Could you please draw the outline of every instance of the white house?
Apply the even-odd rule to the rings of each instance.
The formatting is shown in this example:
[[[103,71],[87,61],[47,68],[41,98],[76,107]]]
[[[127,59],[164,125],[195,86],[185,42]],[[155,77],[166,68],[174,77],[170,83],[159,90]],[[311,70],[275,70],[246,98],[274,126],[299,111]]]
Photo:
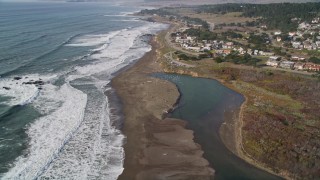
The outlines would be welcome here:
[[[278,66],[280,62],[278,61],[272,60],[268,60],[266,63],[267,66],[278,67]]]
[[[270,56],[269,59],[270,60],[276,61],[282,59],[280,57],[276,56]]]
[[[296,49],[299,49],[301,44],[301,42],[292,42],[292,47]]]
[[[299,70],[303,70],[305,67],[305,63],[295,63],[294,65],[294,69]]]
[[[200,52],[201,48],[199,47],[187,47],[188,50],[197,51],[195,52]]]
[[[280,31],[276,31],[278,32],[274,32],[274,35],[281,35],[283,33]]]
[[[280,36],[279,36],[276,38],[277,42],[281,42],[282,40]]]
[[[288,33],[290,37],[291,35],[291,37],[296,35],[296,32],[289,32],[290,33]]]
[[[294,65],[295,63],[291,61],[281,61],[279,65],[281,68],[292,69],[294,68]]]

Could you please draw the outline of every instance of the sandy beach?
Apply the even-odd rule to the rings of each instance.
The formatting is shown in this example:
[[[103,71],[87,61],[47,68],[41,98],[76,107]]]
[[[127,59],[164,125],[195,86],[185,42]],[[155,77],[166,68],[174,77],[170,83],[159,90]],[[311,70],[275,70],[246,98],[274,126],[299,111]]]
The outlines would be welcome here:
[[[151,77],[151,74],[155,72],[162,72],[158,59],[157,50],[160,47],[156,37],[151,40],[152,50],[146,54],[132,67],[121,73],[112,80],[112,87],[114,87],[123,104],[124,122],[123,132],[127,138],[124,147],[125,152],[124,169],[123,174],[118,178],[123,180],[132,179],[213,179],[214,170],[209,167],[209,162],[202,157],[203,152],[200,146],[193,141],[193,131],[185,129],[186,123],[181,120],[164,118],[164,114],[174,106],[179,96],[179,92],[174,84],[158,79]]]

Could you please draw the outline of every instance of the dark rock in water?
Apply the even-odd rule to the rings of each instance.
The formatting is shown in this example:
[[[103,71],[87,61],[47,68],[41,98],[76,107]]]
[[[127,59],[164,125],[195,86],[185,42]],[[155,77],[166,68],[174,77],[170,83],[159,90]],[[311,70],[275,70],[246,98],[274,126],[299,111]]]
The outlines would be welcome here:
[[[22,77],[14,77],[14,80],[18,80],[22,79]]]
[[[37,80],[39,81],[35,81],[34,84],[39,85],[44,85],[44,82],[41,80]]]
[[[9,87],[3,87],[3,89],[8,90],[12,89]]]
[[[38,87],[39,91],[40,90],[44,89],[42,87]]]
[[[35,81],[31,80],[28,82],[24,82],[21,84],[26,84],[31,85],[29,84],[40,85],[44,85],[45,83],[41,80]]]

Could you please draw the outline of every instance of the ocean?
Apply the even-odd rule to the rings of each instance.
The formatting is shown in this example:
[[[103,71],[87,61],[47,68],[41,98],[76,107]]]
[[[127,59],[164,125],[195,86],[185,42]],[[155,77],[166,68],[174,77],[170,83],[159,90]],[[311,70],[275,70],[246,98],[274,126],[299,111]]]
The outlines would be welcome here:
[[[115,124],[119,124],[120,118],[114,112],[112,104],[106,94],[113,89],[108,85],[115,72],[133,63],[152,48],[147,41],[146,35],[155,33],[168,27],[166,25],[144,21],[130,14],[142,8],[127,5],[111,3],[69,3],[63,2],[47,3],[6,3],[0,2],[0,167],[0,179],[35,179],[39,178],[78,179],[116,179],[123,171],[124,150],[122,146],[126,139]]]

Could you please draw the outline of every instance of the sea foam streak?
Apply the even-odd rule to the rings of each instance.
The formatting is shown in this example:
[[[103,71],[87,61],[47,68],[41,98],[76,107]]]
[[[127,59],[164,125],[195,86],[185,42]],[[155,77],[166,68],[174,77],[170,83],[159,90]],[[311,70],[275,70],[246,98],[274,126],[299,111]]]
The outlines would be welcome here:
[[[15,164],[15,167],[10,170],[4,177],[4,179],[21,179],[33,179],[39,176],[43,171],[59,153],[64,144],[67,143],[79,126],[83,118],[84,110],[87,100],[87,95],[69,85],[66,84],[57,90],[54,86],[47,88],[49,92],[46,100],[57,101],[63,102],[61,106],[53,112],[46,116],[40,118],[30,125],[27,131],[27,133],[30,138],[30,147],[28,157],[19,157]]]
[[[164,24],[149,23],[140,27],[111,32],[104,35],[88,35],[81,37],[67,45],[74,46],[89,46],[100,45],[100,47],[93,49],[96,53],[92,54],[91,58],[96,60],[85,66],[75,67],[76,71],[70,74],[65,74],[65,84],[59,87],[49,83],[44,86],[40,93],[39,97],[32,103],[44,116],[38,119],[28,127],[27,133],[30,138],[29,149],[29,154],[25,157],[19,157],[14,164],[14,166],[9,172],[5,174],[4,179],[29,179],[40,178],[95,179],[116,179],[121,173],[123,169],[122,164],[124,156],[122,145],[124,137],[119,130],[112,126],[112,122],[109,105],[108,98],[104,98],[105,85],[109,83],[112,74],[133,61],[139,58],[145,53],[151,49],[149,45],[144,42],[139,38],[145,34],[154,33],[166,27]]]

